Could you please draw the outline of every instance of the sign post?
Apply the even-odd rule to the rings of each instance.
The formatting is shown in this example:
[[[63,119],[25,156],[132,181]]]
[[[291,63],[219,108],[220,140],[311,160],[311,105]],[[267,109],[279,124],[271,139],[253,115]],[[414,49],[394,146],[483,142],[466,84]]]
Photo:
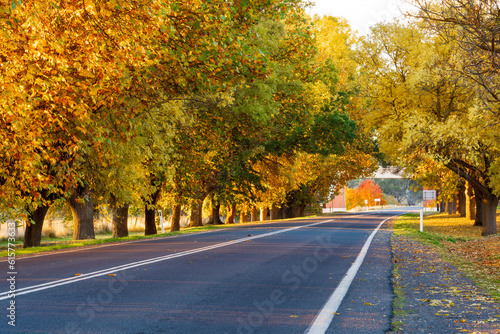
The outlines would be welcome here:
[[[425,208],[425,201],[434,200],[436,199],[436,190],[423,190],[423,200],[422,209],[420,212],[420,232],[423,232],[423,212]]]
[[[423,232],[423,210],[424,209],[420,210],[420,232]]]

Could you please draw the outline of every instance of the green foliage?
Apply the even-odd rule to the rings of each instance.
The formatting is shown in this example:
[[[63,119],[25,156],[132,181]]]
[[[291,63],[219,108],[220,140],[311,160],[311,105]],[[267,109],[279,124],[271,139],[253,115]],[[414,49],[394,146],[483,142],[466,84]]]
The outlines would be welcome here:
[[[353,142],[356,137],[356,133],[357,127],[355,122],[350,119],[347,115],[337,112],[314,115],[313,125],[305,126],[299,126],[291,132],[287,139],[288,146],[294,146],[303,151],[312,154],[320,154],[325,156],[332,155],[341,155],[345,153],[345,145]]]
[[[138,0],[132,3],[92,1],[75,3],[28,0],[0,13],[0,85],[3,91],[0,95],[0,205],[32,211],[41,205],[52,205],[64,202],[78,186],[89,187],[95,205],[105,205],[111,196],[120,204],[130,204],[141,214],[145,205],[151,208],[187,205],[210,195],[218,204],[238,204],[247,208],[256,205],[280,205],[288,201],[295,206],[309,205],[340,187],[350,178],[371,173],[374,169],[371,139],[362,132],[358,116],[362,110],[351,51],[355,38],[345,20],[308,17],[304,11],[305,3],[298,0],[272,0],[242,1],[235,5],[223,0],[191,2],[176,1],[165,3]],[[332,28],[333,35],[320,33],[329,31],[319,26]]]

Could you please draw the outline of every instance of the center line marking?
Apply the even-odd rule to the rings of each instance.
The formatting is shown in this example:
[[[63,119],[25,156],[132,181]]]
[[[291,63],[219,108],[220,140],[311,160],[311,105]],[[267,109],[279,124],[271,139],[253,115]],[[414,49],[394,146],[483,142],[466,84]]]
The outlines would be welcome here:
[[[97,277],[115,273],[121,271],[141,266],[172,259],[198,253],[210,250],[228,246],[252,240],[266,237],[286,232],[319,225],[334,221],[333,219],[326,221],[304,225],[277,231],[265,233],[257,236],[248,237],[240,239],[204,247],[167,255],[135,262],[80,275],[32,286],[19,289],[16,289],[15,294],[17,296],[31,293],[48,289],[81,281]],[[12,291],[8,291],[0,293],[0,300],[10,299],[9,295]]]

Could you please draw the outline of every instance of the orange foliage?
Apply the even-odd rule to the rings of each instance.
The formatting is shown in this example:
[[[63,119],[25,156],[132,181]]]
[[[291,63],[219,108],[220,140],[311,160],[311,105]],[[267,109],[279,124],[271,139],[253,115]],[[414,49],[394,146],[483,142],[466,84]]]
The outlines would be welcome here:
[[[359,206],[366,206],[365,201],[366,199],[368,202],[368,206],[375,206],[375,199],[380,199],[380,205],[384,205],[388,202],[383,198],[383,193],[379,186],[372,180],[366,180],[361,183],[357,189],[347,189],[346,199],[347,205],[347,210],[349,210]]]
[[[1,2],[0,9],[0,181],[2,198],[9,198],[8,205],[14,205],[21,196],[31,203],[50,193],[61,195],[83,179],[83,174],[78,168],[80,161],[88,161],[89,151],[96,152],[98,160],[112,159],[115,153],[106,149],[106,143],[125,141],[135,134],[134,117],[168,100],[198,90],[238,85],[250,78],[267,75],[265,56],[253,47],[251,28],[265,12],[284,10],[298,1],[260,0],[235,6],[224,0],[213,1],[209,7],[204,1],[173,1],[159,2],[142,0],[122,1],[75,1],[26,0]]]

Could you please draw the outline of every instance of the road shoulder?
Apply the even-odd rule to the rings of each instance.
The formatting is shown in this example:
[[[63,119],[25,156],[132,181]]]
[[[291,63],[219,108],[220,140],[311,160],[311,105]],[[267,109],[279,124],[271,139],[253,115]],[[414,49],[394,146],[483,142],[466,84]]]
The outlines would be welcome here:
[[[395,333],[430,333],[434,334],[447,333],[500,333],[500,303],[484,292],[477,288],[473,282],[462,274],[459,270],[442,259],[440,255],[429,246],[424,245],[405,236],[395,234],[391,241],[393,264],[393,284],[396,295],[396,301],[392,323],[397,326]]]

